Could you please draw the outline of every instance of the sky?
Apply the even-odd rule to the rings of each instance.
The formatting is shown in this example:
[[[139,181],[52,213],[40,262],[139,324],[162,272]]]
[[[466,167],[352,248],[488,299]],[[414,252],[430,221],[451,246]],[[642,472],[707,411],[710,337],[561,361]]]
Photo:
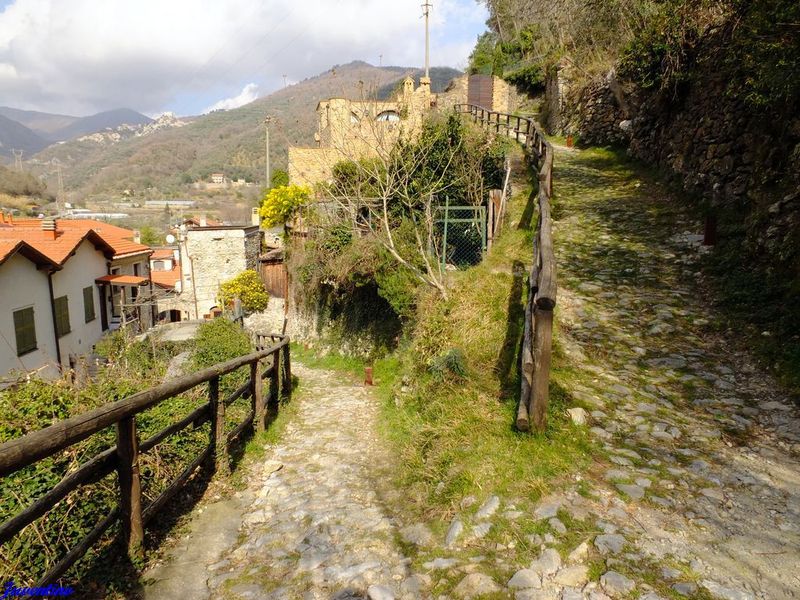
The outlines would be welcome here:
[[[199,114],[215,108],[235,108],[275,90],[355,59],[378,65],[422,66],[424,62],[424,24],[420,0],[143,0],[0,0],[0,106],[81,116],[125,106],[152,116],[168,111],[183,115]],[[486,9],[477,0],[431,0],[431,65],[464,68],[477,36],[485,29]]]

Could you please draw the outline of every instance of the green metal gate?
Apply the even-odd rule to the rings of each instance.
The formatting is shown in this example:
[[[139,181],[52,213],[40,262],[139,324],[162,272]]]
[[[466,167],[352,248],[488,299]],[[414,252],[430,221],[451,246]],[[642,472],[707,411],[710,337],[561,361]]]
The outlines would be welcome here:
[[[438,207],[438,213],[436,223],[441,230],[441,238],[439,246],[439,252],[442,269],[446,269],[448,264],[452,265],[459,269],[467,268],[480,263],[487,248],[487,229],[486,206],[456,205],[450,205],[448,197],[444,206]]]

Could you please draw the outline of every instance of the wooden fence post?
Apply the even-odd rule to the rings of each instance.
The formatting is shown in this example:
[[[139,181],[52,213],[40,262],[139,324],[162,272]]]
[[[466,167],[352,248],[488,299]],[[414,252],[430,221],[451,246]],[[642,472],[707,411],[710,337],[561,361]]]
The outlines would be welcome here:
[[[117,439],[118,475],[120,491],[120,512],[122,524],[123,537],[129,557],[134,560],[143,558],[143,529],[141,495],[141,483],[139,463],[138,441],[134,417],[127,417],[117,422]]]
[[[269,393],[269,403],[276,407],[279,400],[280,387],[281,369],[279,351],[278,349],[272,353],[272,373],[270,378]]]
[[[250,364],[250,385],[251,405],[254,416],[255,428],[255,432],[262,432],[265,428],[265,408],[263,398],[263,384],[261,376],[262,372],[261,362],[258,360]]]
[[[531,420],[535,429],[539,432],[543,432],[547,424],[547,410],[549,399],[549,384],[551,360],[551,353],[553,314],[553,310],[543,310],[537,307],[534,310],[534,368],[531,401]]]
[[[524,316],[524,327],[521,363],[521,391],[517,414],[516,426],[519,431],[528,431],[530,427],[530,417],[531,393],[534,367],[532,351],[532,316],[533,296],[534,294],[533,287],[529,285],[529,298],[526,304]]]
[[[282,376],[282,386],[281,394],[285,400],[291,396],[292,390],[292,383],[291,368],[290,349],[288,344],[282,348],[283,357],[282,366],[283,371]]]
[[[210,443],[212,450],[212,454],[216,471],[225,474],[229,473],[229,466],[226,453],[226,440],[224,428],[225,424],[225,407],[224,402],[221,402],[219,396],[219,377],[214,377],[208,381],[208,391],[211,415]]]

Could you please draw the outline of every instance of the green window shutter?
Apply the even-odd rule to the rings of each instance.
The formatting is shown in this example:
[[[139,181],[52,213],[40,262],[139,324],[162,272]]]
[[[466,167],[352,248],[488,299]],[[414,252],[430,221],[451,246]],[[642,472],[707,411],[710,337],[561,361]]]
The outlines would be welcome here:
[[[59,338],[71,332],[70,325],[68,302],[68,296],[63,296],[55,299],[56,325],[56,333]]]
[[[19,310],[13,312],[18,357],[37,349],[34,315],[34,311],[33,306]]]
[[[85,318],[85,322],[88,323],[92,321],[96,318],[94,302],[93,287],[90,286],[83,289],[83,297]]]

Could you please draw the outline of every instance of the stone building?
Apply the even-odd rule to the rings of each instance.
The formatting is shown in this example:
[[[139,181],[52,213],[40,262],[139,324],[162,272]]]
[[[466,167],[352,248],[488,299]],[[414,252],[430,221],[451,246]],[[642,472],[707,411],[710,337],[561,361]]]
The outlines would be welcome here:
[[[261,248],[261,234],[258,226],[242,225],[189,226],[183,225],[179,232],[180,291],[174,305],[159,306],[159,310],[180,310],[182,319],[201,319],[211,315],[215,309],[222,309],[218,302],[218,295],[220,284],[229,280],[246,270],[257,270],[259,253]]]
[[[334,164],[343,160],[355,160],[376,156],[389,151],[401,136],[412,136],[420,130],[425,114],[436,107],[437,96],[431,93],[429,78],[420,77],[420,84],[415,90],[413,78],[406,77],[396,98],[391,101],[363,100],[356,101],[343,98],[333,98],[319,102],[317,107],[318,131],[315,135],[317,146],[308,148],[290,146],[288,150],[288,170],[291,183],[312,186],[331,179]]]
[[[356,160],[376,156],[389,151],[402,136],[413,137],[421,128],[425,116],[432,110],[451,110],[456,104],[474,103],[499,112],[514,112],[519,103],[515,89],[499,77],[463,75],[454,79],[442,94],[432,94],[429,78],[421,77],[419,86],[415,89],[411,76],[405,78],[395,99],[390,101],[363,100],[358,101],[341,98],[333,98],[322,101],[317,105],[318,127],[315,147],[288,147],[288,170],[291,183],[312,186],[330,180],[334,164],[343,160]]]

